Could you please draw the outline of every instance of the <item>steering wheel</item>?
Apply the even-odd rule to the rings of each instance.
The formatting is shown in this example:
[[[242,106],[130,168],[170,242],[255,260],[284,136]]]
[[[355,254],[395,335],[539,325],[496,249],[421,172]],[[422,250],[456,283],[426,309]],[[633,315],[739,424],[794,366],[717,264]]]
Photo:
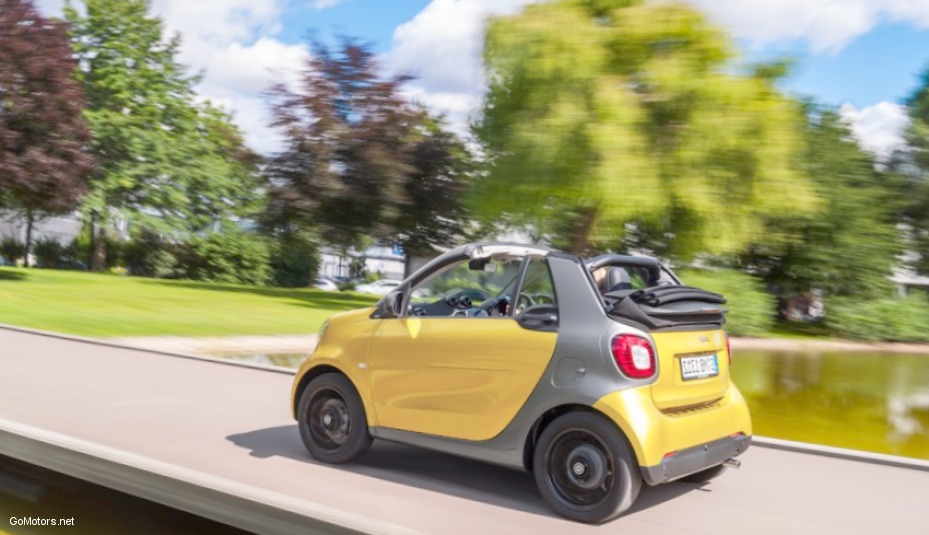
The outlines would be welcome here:
[[[553,296],[549,294],[541,293],[537,293],[532,296],[534,300],[535,304],[554,304],[555,300]]]
[[[516,300],[516,313],[522,312],[525,309],[535,305],[536,303],[535,299],[531,295],[527,293],[520,293]]]

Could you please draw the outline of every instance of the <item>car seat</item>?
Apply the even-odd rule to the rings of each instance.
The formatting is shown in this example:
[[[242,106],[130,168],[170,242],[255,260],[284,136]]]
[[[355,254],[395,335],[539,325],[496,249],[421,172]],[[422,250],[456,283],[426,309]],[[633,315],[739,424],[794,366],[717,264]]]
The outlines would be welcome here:
[[[631,290],[633,287],[628,273],[625,268],[619,267],[611,267],[607,274],[607,284],[608,292],[613,292],[623,290]]]

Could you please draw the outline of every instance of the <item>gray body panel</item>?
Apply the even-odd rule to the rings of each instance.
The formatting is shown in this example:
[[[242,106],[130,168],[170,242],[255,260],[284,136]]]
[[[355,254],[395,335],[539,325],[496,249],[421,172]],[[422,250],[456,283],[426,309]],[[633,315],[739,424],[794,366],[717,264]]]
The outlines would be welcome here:
[[[651,486],[669,482],[703,470],[709,467],[716,466],[743,453],[750,445],[751,437],[743,435],[735,437],[728,437],[682,450],[673,456],[665,459],[658,465],[640,468],[644,481]]]
[[[598,293],[591,283],[580,259],[571,255],[551,254],[547,256],[555,287],[559,320],[557,339],[552,358],[532,393],[513,419],[499,435],[487,441],[468,441],[379,427],[372,428],[371,433],[375,438],[415,445],[456,455],[473,458],[522,470],[526,469],[524,454],[527,441],[535,425],[546,413],[555,408],[568,405],[581,405],[589,407],[602,397],[615,391],[651,384],[659,374],[645,380],[628,379],[620,373],[612,359],[610,343],[615,335],[625,333],[638,335],[651,340],[647,333],[610,319]]]

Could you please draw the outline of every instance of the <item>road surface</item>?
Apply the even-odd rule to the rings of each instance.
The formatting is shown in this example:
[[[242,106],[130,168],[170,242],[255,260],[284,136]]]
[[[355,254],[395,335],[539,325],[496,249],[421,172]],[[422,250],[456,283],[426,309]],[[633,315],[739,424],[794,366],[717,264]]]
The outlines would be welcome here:
[[[308,458],[289,413],[290,373],[113,347],[0,328],[0,454],[18,458],[44,456],[52,468],[103,483],[253,531],[284,532],[313,517],[368,533],[502,534],[739,534],[865,534],[924,535],[929,532],[929,472],[757,447],[740,457],[743,466],[704,486],[679,483],[644,489],[630,515],[601,526],[580,525],[554,516],[545,506],[527,474],[415,448],[378,442],[358,463],[340,467],[323,465]],[[50,452],[15,439],[17,432],[57,446]],[[98,457],[121,469],[80,467],[86,460]],[[224,506],[223,496],[242,496],[244,505]],[[174,480],[187,484],[181,491],[170,491]],[[61,454],[69,447],[81,452],[75,456]],[[264,509],[241,513],[256,503]]]

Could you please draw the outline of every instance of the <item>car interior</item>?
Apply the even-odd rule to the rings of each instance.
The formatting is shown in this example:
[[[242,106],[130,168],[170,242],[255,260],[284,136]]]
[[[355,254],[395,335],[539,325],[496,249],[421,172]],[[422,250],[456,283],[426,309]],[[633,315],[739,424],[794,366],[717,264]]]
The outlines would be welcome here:
[[[523,277],[522,286],[514,301],[513,296],[519,277],[523,257],[498,257],[485,259],[477,259],[451,264],[413,287],[409,310],[409,315],[425,317],[453,316],[458,317],[509,317],[539,305],[546,305],[554,309],[555,301],[553,285],[546,263],[539,259],[531,259]]]

